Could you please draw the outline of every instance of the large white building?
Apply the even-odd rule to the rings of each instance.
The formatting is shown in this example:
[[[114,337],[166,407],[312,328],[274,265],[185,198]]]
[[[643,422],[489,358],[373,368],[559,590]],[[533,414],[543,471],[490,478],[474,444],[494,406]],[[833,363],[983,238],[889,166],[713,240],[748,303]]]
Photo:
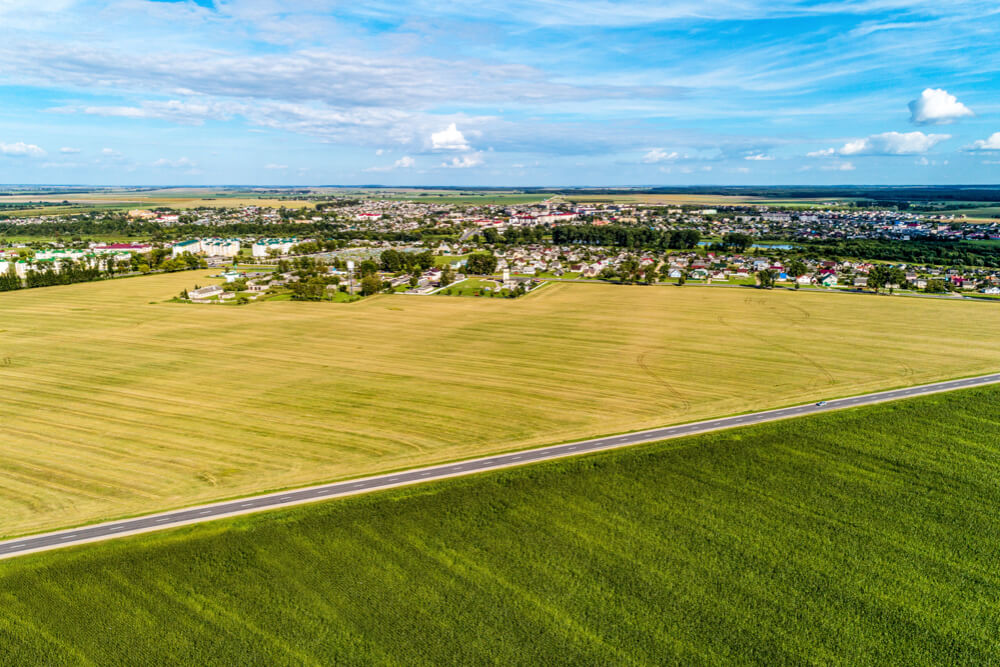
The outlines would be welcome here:
[[[237,256],[240,252],[241,244],[238,239],[225,239],[214,238],[210,239],[204,239],[201,241],[202,251],[206,256],[219,256],[229,258]]]
[[[172,257],[175,258],[185,253],[196,254],[203,254],[208,256],[229,258],[237,256],[240,252],[241,244],[238,239],[205,238],[207,239],[195,239],[184,241],[174,244],[171,249]]]
[[[267,239],[261,239],[252,245],[252,256],[256,258],[264,258],[269,257],[272,251],[282,255],[287,254],[291,248],[299,243],[298,239],[294,238],[271,238]]]
[[[17,276],[22,279],[26,277],[29,266],[29,263],[25,260],[0,260],[0,274],[6,274],[13,268]]]
[[[171,254],[173,259],[185,253],[196,254],[201,254],[201,239],[192,239],[173,244],[171,248]]]

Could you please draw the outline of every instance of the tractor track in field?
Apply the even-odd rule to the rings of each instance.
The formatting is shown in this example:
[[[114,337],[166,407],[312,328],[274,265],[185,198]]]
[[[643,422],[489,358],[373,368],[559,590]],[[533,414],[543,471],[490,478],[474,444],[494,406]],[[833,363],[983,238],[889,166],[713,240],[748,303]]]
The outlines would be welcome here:
[[[683,407],[682,413],[688,413],[691,409],[691,404],[683,394],[676,389],[672,383],[661,377],[654,371],[649,366],[646,361],[647,355],[655,350],[647,350],[637,355],[637,362],[644,372],[660,385],[666,389],[670,395],[680,402]]]

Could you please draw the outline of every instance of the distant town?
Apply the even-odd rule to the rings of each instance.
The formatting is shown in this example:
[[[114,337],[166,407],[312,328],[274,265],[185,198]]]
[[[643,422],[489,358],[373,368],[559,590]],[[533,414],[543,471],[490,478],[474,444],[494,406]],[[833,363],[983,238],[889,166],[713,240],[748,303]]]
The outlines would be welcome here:
[[[703,206],[618,203],[575,203],[557,195],[536,203],[470,205],[371,198],[337,198],[302,209],[247,205],[228,208],[144,209],[6,218],[0,253],[0,289],[9,290],[134,275],[216,267],[223,283],[193,287],[177,298],[196,303],[245,303],[266,298],[348,301],[381,292],[415,295],[522,296],[549,281],[606,281],[623,283],[728,285],[983,296],[1000,296],[1000,221],[966,219],[960,215],[850,206],[838,201],[809,207],[756,204]]]

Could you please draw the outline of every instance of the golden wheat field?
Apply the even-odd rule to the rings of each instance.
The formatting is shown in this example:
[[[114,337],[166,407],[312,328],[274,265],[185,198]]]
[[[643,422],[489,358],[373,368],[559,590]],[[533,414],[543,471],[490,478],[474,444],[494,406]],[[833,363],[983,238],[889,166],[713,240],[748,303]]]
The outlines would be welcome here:
[[[165,303],[183,288],[210,282],[206,273],[181,273],[0,294],[0,416],[0,534],[10,535],[390,469],[970,374],[1000,369],[1000,304],[729,289],[559,284],[520,300],[399,296],[379,296],[354,304],[269,302],[238,307]]]

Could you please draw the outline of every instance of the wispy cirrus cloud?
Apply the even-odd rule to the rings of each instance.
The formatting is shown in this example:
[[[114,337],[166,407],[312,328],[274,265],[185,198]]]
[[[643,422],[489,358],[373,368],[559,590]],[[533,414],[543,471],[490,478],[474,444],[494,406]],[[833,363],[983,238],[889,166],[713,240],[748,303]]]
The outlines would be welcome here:
[[[218,180],[228,181],[226,168],[256,177],[260,169],[239,150],[273,159],[275,176],[299,174],[299,159],[282,156],[292,144],[322,182],[337,182],[370,169],[416,173],[390,160],[371,168],[355,147],[391,147],[448,181],[485,164],[533,164],[533,178],[648,182],[649,174],[694,175],[714,164],[719,175],[764,162],[752,175],[779,178],[798,175],[806,154],[827,160],[813,164],[813,173],[850,164],[866,182],[906,177],[905,160],[891,173],[876,170],[877,157],[948,151],[947,135],[895,131],[908,121],[920,125],[952,124],[956,143],[970,152],[992,150],[984,128],[995,112],[989,103],[1000,91],[1000,46],[994,41],[1000,7],[982,0],[841,0],[837,2],[788,0],[515,0],[511,3],[373,0],[348,6],[334,0],[223,0],[211,3],[128,0],[0,0],[0,21],[6,30],[0,49],[0,86],[18,86],[12,96],[30,114],[51,110],[38,134],[22,133],[32,123],[0,121],[0,132],[35,147],[77,144],[106,170],[145,169],[180,150],[197,164],[209,164],[208,150],[234,155],[218,160]],[[39,162],[4,160],[11,179],[15,163],[23,172]],[[103,144],[117,146],[115,154],[100,153]]]

